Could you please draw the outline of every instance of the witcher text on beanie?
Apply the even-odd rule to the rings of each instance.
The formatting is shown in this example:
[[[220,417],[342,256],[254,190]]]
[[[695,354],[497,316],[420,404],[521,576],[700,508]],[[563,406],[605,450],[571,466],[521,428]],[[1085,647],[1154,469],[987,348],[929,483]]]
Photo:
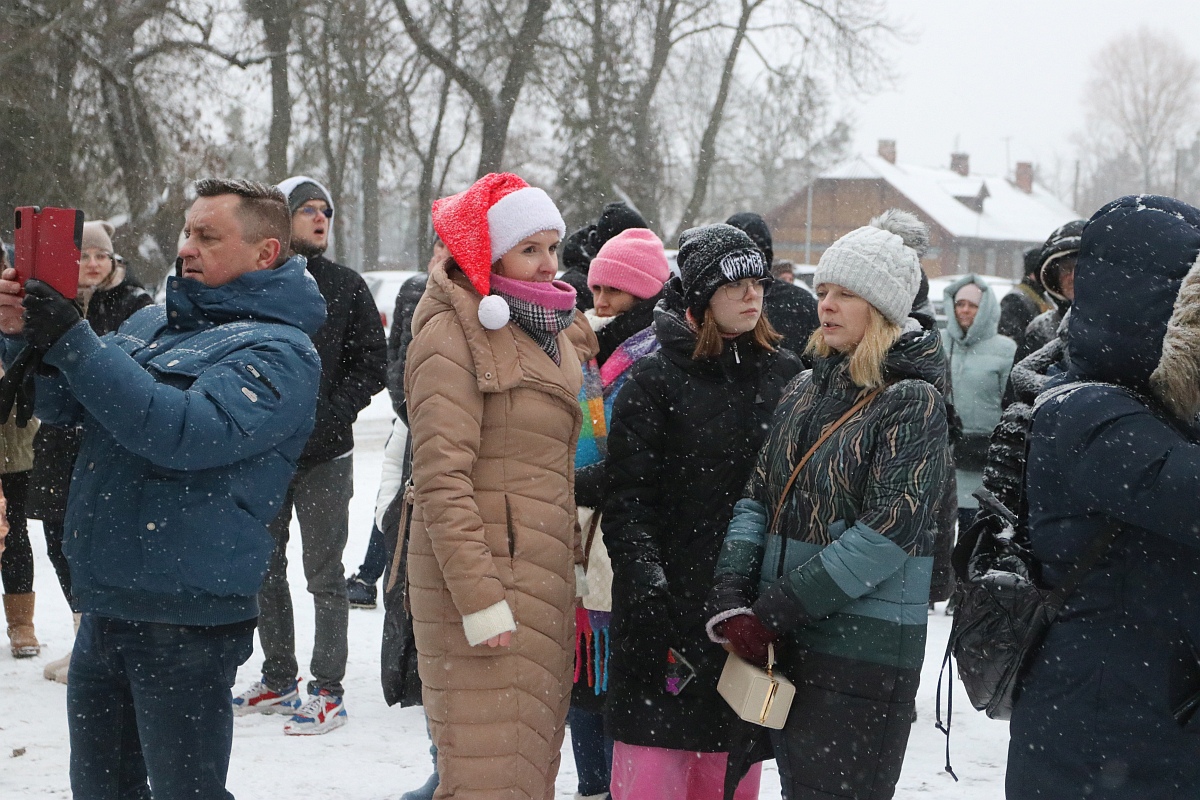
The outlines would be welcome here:
[[[701,320],[713,295],[721,285],[748,278],[761,278],[769,276],[768,267],[761,251],[744,231],[727,224],[713,224],[686,230],[680,236],[680,246],[677,259],[686,303],[696,320]]]
[[[902,326],[907,318],[921,283],[920,256],[928,246],[928,228],[913,213],[892,209],[871,220],[870,224],[851,231],[836,241],[822,254],[814,276],[814,287],[826,283],[840,285],[866,300],[894,324]]]

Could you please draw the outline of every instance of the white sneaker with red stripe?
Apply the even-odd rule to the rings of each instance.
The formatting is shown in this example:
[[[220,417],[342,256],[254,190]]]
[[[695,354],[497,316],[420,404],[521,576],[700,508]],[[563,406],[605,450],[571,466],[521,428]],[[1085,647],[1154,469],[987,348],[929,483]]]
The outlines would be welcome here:
[[[326,690],[322,690],[309,698],[294,714],[284,726],[284,733],[288,735],[317,735],[327,733],[345,724],[347,720],[347,714],[342,697],[332,695]]]
[[[233,712],[235,716],[243,716],[255,713],[268,714],[295,714],[302,704],[298,689],[300,682],[298,678],[290,690],[282,693],[271,690],[262,680],[254,682],[246,691],[232,699]]]

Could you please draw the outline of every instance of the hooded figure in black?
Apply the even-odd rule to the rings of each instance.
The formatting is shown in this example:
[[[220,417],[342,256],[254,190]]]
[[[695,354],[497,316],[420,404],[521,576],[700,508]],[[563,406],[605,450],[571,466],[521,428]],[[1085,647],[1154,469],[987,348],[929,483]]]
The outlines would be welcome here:
[[[1034,413],[1026,480],[1030,537],[1047,585],[1058,586],[1099,536],[1115,529],[1116,539],[1070,597],[1021,680],[1013,713],[1006,787],[1009,800],[1032,798],[1110,800],[1200,797],[1200,720],[1193,711],[1200,686],[1200,440],[1196,425],[1200,387],[1200,209],[1155,195],[1115,200],[1096,213],[1083,232],[1078,259],[1079,282],[1069,322],[1069,369],[1042,394]]]
[[[717,315],[710,307],[719,303],[761,301],[761,281],[770,280],[764,257],[748,236],[730,225],[712,225],[685,231],[678,256],[682,279],[669,281],[653,322],[662,349],[638,362],[617,397],[607,441],[609,488],[604,514],[605,537],[613,568],[613,619],[606,731],[615,741],[612,798],[672,796],[670,787],[623,783],[630,761],[649,748],[671,750],[696,763],[729,751],[734,714],[715,689],[727,653],[705,635],[705,601],[733,505],[741,495],[783,388],[802,368],[797,356],[769,344],[776,339],[760,315],[753,331],[722,337],[707,320]],[[695,677],[676,695],[667,690],[668,652],[672,647],[695,669]],[[723,765],[717,775],[719,793]]]
[[[764,300],[765,313],[772,325],[783,337],[781,345],[797,354],[803,353],[810,337],[819,324],[817,313],[817,302],[812,293],[799,286],[775,279],[770,285]],[[725,222],[746,232],[764,254],[769,270],[774,261],[772,235],[764,219],[754,212],[742,212],[732,216]]]

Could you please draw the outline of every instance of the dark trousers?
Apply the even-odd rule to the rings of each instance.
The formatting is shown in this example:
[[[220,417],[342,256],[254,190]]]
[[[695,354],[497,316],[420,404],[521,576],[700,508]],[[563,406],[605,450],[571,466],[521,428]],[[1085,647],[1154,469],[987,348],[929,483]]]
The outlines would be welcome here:
[[[342,558],[348,535],[349,503],[353,493],[352,457],[347,456],[298,470],[290,485],[279,516],[269,527],[276,543],[260,595],[259,635],[265,656],[263,669],[264,683],[274,691],[289,691],[298,674],[291,593],[287,577],[287,549],[293,505],[300,525],[303,563],[308,592],[312,595],[315,609],[315,635],[310,667],[309,693],[323,690],[341,697],[348,653],[347,637],[349,608]]]
[[[211,628],[129,621],[84,614],[71,658],[67,703],[70,740],[70,776],[74,800],[232,800],[225,787],[233,734],[231,691],[237,669],[253,651],[253,621]]]
[[[0,579],[5,594],[27,594],[33,591],[34,565],[32,550],[28,533],[28,526],[25,512],[29,481],[29,471],[0,475],[0,481],[7,503],[7,520],[9,524],[9,532],[5,540],[5,550],[0,559]]]
[[[608,792],[610,788],[614,740],[604,735],[604,714],[586,711],[572,706],[568,712],[568,722],[571,732],[572,746],[578,779],[578,793],[583,796],[590,796]]]
[[[383,535],[377,524],[373,524],[368,546],[362,564],[357,571],[358,578],[369,584],[374,584],[378,582],[383,574],[387,564]]]
[[[77,602],[72,593],[72,584],[69,565],[63,552],[64,521],[60,519],[52,520],[47,519],[42,521],[44,535],[46,542],[47,554],[56,572],[60,586],[72,612],[79,613],[80,609]]]

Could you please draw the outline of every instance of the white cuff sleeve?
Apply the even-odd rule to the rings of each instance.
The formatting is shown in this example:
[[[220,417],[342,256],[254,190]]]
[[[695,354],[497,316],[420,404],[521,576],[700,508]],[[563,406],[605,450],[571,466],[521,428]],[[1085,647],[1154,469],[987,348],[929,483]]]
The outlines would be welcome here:
[[[473,613],[468,614],[463,617],[463,627],[469,645],[476,646],[499,634],[515,630],[516,624],[510,608],[506,601],[502,600],[494,605]]]
[[[712,617],[706,624],[706,629],[709,639],[715,643],[720,644],[725,644],[729,642],[728,638],[723,637],[716,633],[715,628],[726,620],[736,616],[753,614],[753,609],[746,607],[741,607],[728,610],[720,613]]]

